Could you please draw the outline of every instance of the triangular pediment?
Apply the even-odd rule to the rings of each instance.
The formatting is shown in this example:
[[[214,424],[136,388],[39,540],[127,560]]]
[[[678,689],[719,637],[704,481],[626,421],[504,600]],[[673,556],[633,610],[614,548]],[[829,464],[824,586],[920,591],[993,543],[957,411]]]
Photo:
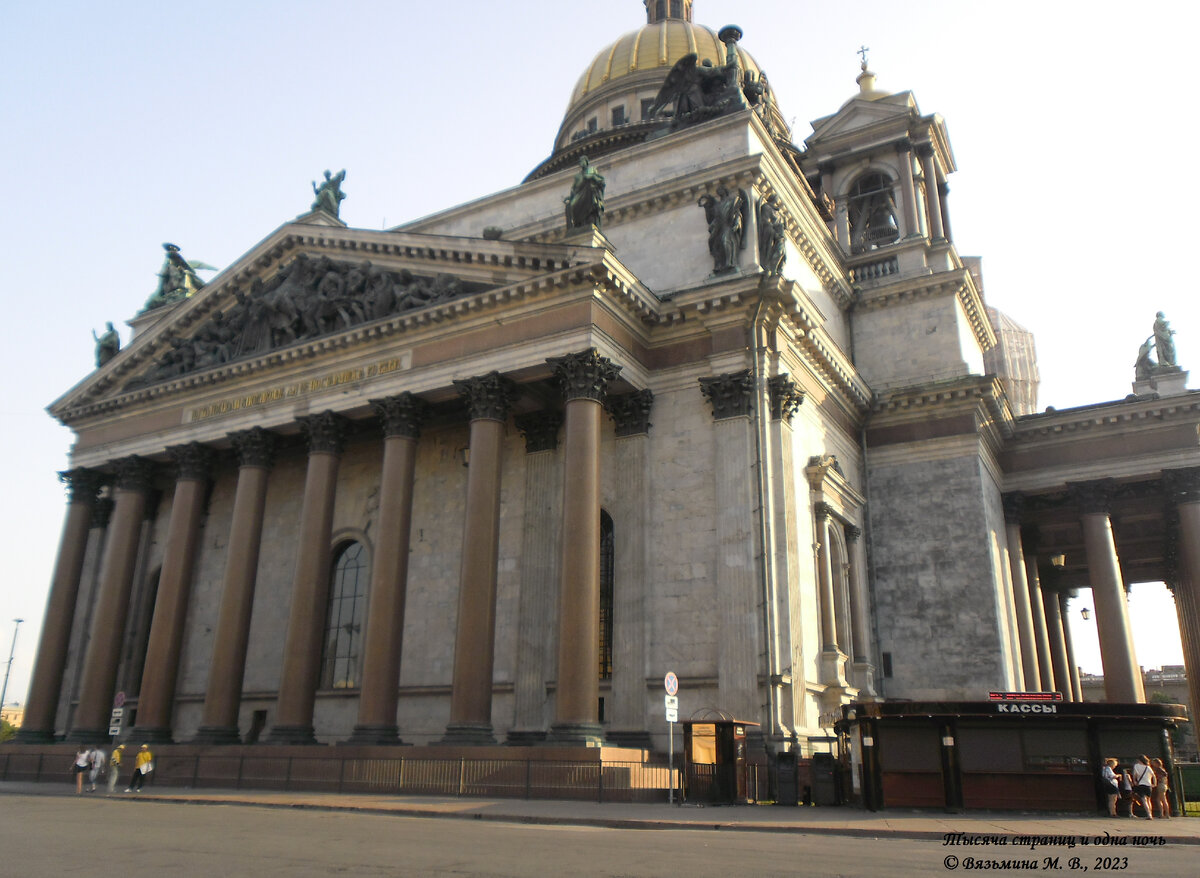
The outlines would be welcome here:
[[[263,370],[347,343],[346,338],[396,331],[407,325],[452,321],[455,316],[536,288],[549,289],[584,266],[614,261],[604,247],[577,240],[571,246],[391,231],[372,231],[300,221],[283,225],[191,297],[170,307],[162,318],[142,327],[131,344],[52,404],[48,411],[65,423],[96,409],[228,377]]]
[[[873,100],[855,98],[847,102],[837,113],[812,122],[814,133],[804,140],[806,144],[812,144],[839,137],[849,133],[898,122],[905,123],[920,116],[914,97],[909,91]]]

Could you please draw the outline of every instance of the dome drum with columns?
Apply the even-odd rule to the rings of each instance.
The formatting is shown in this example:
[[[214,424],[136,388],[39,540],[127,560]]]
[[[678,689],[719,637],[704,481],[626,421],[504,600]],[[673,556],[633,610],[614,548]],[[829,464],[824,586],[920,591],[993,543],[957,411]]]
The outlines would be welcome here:
[[[214,746],[240,742],[413,744],[423,757],[479,754],[461,747],[602,744],[664,752],[661,678],[679,674],[681,716],[711,709],[758,726],[755,751],[815,753],[852,703],[977,700],[990,690],[1082,695],[1070,667],[1063,594],[1091,587],[1100,624],[1108,701],[1144,701],[1124,596],[1128,584],[1164,580],[1177,590],[1189,680],[1200,681],[1200,467],[1195,448],[1200,402],[1180,368],[1146,394],[1038,414],[1034,340],[984,298],[980,261],[959,255],[951,230],[947,179],[956,166],[943,119],[921,113],[911,92],[885,93],[864,67],[857,94],[794,145],[768,92],[746,91],[761,71],[730,30],[693,25],[691,2],[647,3],[647,24],[599,53],[578,82],[551,155],[525,182],[387,230],[355,228],[320,206],[284,224],[193,294],[137,317],[134,337],[49,407],[73,432],[66,520],[21,736],[26,743],[102,740],[115,692],[125,692],[136,738]],[[642,121],[639,107],[667,92],[674,115]],[[583,206],[569,224],[563,202]]]

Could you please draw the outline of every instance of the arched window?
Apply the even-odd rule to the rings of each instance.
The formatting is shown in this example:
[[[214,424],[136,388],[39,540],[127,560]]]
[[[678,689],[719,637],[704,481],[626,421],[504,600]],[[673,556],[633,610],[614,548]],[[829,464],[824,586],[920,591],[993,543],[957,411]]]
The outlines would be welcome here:
[[[861,253],[895,241],[899,236],[892,182],[885,174],[874,172],[861,177],[848,192],[848,210],[852,253]]]
[[[346,542],[335,551],[322,658],[320,687],[327,689],[358,688],[360,681],[360,652],[364,630],[365,607],[369,577],[365,548],[360,542]]]
[[[611,679],[613,667],[613,601],[614,579],[614,533],[613,520],[607,512],[601,510],[600,529],[600,566],[599,577],[600,581],[599,602],[599,678],[603,680]]]

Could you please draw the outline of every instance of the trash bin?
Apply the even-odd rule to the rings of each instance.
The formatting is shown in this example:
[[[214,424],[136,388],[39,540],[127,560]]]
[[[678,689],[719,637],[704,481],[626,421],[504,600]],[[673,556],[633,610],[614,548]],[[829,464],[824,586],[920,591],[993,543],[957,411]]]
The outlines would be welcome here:
[[[781,752],[776,755],[776,804],[780,805],[797,806],[799,801],[798,789],[797,762],[794,752]]]

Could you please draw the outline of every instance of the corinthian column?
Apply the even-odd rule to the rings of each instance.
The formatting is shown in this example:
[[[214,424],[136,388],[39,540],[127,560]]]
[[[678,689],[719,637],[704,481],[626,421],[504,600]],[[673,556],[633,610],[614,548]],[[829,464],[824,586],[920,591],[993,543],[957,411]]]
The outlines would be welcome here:
[[[424,401],[406,391],[398,396],[370,401],[381,422],[385,438],[380,488],[379,524],[371,578],[370,611],[367,622],[358,720],[350,743],[373,744],[399,744],[397,717],[398,695],[417,444],[428,407]]]
[[[227,550],[220,607],[215,634],[202,723],[193,742],[208,744],[239,743],[238,718],[249,637],[269,472],[273,464],[276,446],[276,435],[260,428],[229,434],[239,462],[239,469]]]
[[[491,719],[494,662],[495,614],[500,513],[501,463],[505,425],[516,392],[513,383],[495,371],[486,376],[454,381],[468,405],[470,416],[469,461],[450,718],[441,744],[495,744]]]
[[[1030,601],[1029,585],[1024,564],[1024,552],[1021,538],[1020,523],[1023,499],[1020,494],[1010,494],[1003,497],[1005,514],[1007,546],[1011,579],[1011,586],[1015,604],[1019,643],[1021,652],[1021,662],[1025,691],[1040,691],[1041,681],[1033,613]]]
[[[45,618],[34,665],[33,675],[21,728],[17,731],[17,741],[23,743],[48,743],[54,740],[56,712],[61,691],[94,505],[102,479],[100,474],[91,470],[78,468],[59,473],[59,479],[68,486],[69,496],[66,516],[50,588]]]
[[[1193,719],[1200,708],[1200,467],[1164,472],[1165,486],[1169,500],[1174,504],[1179,516],[1179,528],[1175,538],[1178,563],[1177,580],[1174,588]]]
[[[68,739],[77,742],[92,742],[107,738],[107,729],[132,586],[142,522],[153,477],[153,464],[139,456],[117,460],[113,512],[102,561],[90,639],[84,664],[80,699]]]
[[[578,745],[600,744],[604,736],[599,720],[599,640],[600,486],[600,428],[607,385],[618,377],[620,369],[594,350],[548,360],[554,368],[565,401],[563,514],[559,616],[559,642],[555,722],[547,739],[555,743]]]
[[[345,439],[347,420],[331,411],[300,419],[309,447],[305,489],[299,528],[299,545],[293,583],[292,598],[275,722],[268,738],[269,743],[303,744],[314,743],[313,714],[318,681],[329,590],[332,525],[338,470]]]
[[[205,500],[205,489],[210,475],[212,456],[208,448],[198,443],[167,450],[177,470],[177,479],[147,648],[139,697],[135,737],[153,742],[169,742],[171,738],[171,720],[178,669],[196,554],[199,541],[199,526]]]
[[[1141,673],[1135,655],[1128,615],[1126,595],[1109,514],[1109,493],[1103,482],[1072,486],[1072,494],[1080,508],[1089,577],[1093,590],[1107,701],[1117,703],[1145,702]]]
[[[714,467],[716,516],[716,568],[717,616],[721,621],[718,638],[718,683],[719,707],[737,718],[750,718],[757,721],[763,703],[757,683],[759,675],[759,602],[761,598],[756,569],[760,549],[755,521],[756,502],[753,473],[754,451],[754,429],[751,418],[755,389],[749,370],[700,379],[701,391],[713,408],[715,447]]]

